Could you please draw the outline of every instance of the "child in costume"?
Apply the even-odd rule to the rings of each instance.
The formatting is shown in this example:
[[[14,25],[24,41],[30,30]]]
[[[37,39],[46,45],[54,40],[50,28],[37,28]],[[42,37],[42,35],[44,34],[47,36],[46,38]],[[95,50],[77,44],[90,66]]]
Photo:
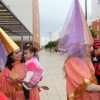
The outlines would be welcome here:
[[[93,49],[94,49],[91,56],[92,62],[94,66],[95,70],[95,75],[98,81],[99,86],[100,84],[100,40],[94,40],[94,42]]]
[[[25,42],[25,47],[29,46],[33,46],[34,47],[32,43],[31,42],[27,42],[26,44]],[[39,56],[37,52],[38,52],[37,48],[36,47],[36,52],[34,56],[38,59],[39,62]]]
[[[23,86],[28,90],[30,90],[32,87],[32,83],[34,85],[38,84],[41,79],[43,75],[43,69],[40,63],[34,55],[35,55],[36,51],[36,49],[32,46],[27,46],[29,47],[25,47],[24,50],[24,55],[26,60],[25,64],[26,76],[24,80]]]

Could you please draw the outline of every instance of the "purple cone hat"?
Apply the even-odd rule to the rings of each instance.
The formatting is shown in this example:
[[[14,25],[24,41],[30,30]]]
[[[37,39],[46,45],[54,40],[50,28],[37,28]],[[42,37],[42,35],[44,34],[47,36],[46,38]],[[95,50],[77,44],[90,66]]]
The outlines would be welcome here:
[[[84,49],[86,44],[94,42],[93,41],[93,39],[89,29],[85,18],[82,10],[78,0],[73,0],[72,4],[69,11],[67,18],[63,27],[61,36],[58,43],[58,47],[60,48],[60,54],[63,56],[67,57],[72,56],[76,54],[79,55],[76,53],[80,51],[80,54],[84,55],[85,56],[86,56],[85,49]]]
[[[4,67],[7,59],[7,53],[5,48],[0,39],[0,69],[1,71]]]

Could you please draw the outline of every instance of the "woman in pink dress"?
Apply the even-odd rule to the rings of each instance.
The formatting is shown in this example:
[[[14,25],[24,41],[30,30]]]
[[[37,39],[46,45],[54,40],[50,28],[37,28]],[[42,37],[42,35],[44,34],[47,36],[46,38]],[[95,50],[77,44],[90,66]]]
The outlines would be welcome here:
[[[58,47],[59,45],[61,57],[66,57],[66,62],[65,60],[64,68],[63,68],[65,73],[66,81],[66,86],[67,100],[100,100],[99,92],[100,90],[100,84],[99,86],[96,78],[94,74],[95,72],[95,71],[90,58],[91,58],[91,52],[93,49],[93,39],[89,29],[80,5],[78,1],[79,0],[73,0],[73,2],[72,4],[66,20],[64,27],[63,27],[61,36],[59,40]]]
[[[74,56],[74,55],[71,57],[67,58],[66,62],[65,63],[64,69],[66,73],[66,84],[67,88],[66,86],[67,97],[68,99],[66,100],[100,100],[99,93],[100,89],[100,85],[97,85],[98,83],[94,73],[95,73],[95,71],[90,58],[92,45],[91,44],[87,44],[89,45],[86,45],[86,49],[87,59],[84,59],[84,56],[83,58],[81,54],[80,54],[81,56]],[[77,52],[80,53],[80,51]]]
[[[25,76],[24,63],[22,59],[22,53],[19,48],[9,36],[0,28],[0,37],[2,44],[5,48],[5,53],[6,51],[8,55],[7,58],[6,63],[4,69],[1,71],[0,76],[0,91],[3,93],[9,98],[13,100],[25,100],[23,89],[23,88],[22,84],[18,82],[15,79],[14,81],[15,77],[19,79],[19,80],[23,80]],[[12,77],[12,79],[8,78],[5,77]]]
[[[23,100],[25,100],[23,89],[22,83],[20,83],[15,80],[7,78],[4,76],[11,77],[15,74],[17,79],[22,80],[23,80],[25,76],[24,63],[22,60],[22,51],[21,53],[20,49],[18,49],[8,55],[7,61],[5,65],[5,68],[1,71],[0,76],[0,91],[4,93],[5,95],[11,99],[16,100],[20,100],[18,99]]]
[[[9,99],[14,100],[25,100],[24,91],[23,92],[23,87],[22,83],[17,81],[16,78],[19,80],[24,80],[24,79],[26,75],[25,68],[24,69],[25,65],[24,60],[22,58],[22,51],[21,53],[20,49],[8,35],[0,28],[0,37],[2,44],[5,48],[5,50],[6,50],[8,54],[6,63],[4,68],[0,73],[0,91],[6,95]],[[33,87],[30,91],[30,97],[31,99],[29,100],[40,100],[39,91],[38,93],[38,89],[36,86],[34,89]],[[13,79],[8,78],[6,77],[10,77]],[[1,97],[0,99],[1,100],[2,100]],[[2,99],[4,100],[6,100],[6,99]],[[2,96],[2,94],[0,95],[1,96]]]

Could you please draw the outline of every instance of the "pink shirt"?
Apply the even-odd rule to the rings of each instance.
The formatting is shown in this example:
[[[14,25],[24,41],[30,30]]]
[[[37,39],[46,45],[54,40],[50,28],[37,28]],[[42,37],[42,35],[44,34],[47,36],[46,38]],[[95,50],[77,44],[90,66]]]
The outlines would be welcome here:
[[[27,71],[30,71],[35,72],[36,68],[36,65],[32,62],[31,62],[28,64]]]
[[[29,71],[35,72],[34,73],[34,74],[30,81],[31,84],[37,84],[40,80],[42,76],[43,72],[43,70],[42,66],[41,66],[39,61],[38,61],[36,57],[35,57],[31,59],[26,61],[25,64],[25,68],[26,72]]]

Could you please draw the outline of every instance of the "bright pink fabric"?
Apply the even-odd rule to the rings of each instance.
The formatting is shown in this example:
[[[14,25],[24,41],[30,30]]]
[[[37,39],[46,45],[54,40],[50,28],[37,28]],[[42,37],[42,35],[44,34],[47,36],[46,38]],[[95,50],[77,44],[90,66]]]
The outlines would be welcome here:
[[[1,91],[0,93],[0,100],[9,100]]]
[[[26,61],[25,64],[25,69],[27,73],[28,69],[28,65],[31,63],[35,63],[34,64],[36,67],[36,69],[33,76],[30,81],[31,84],[38,84],[41,78],[42,78],[43,70],[43,69],[40,63],[37,59],[36,57],[35,57],[31,59]],[[32,68],[31,67],[31,69],[32,69]],[[33,69],[34,69],[34,68],[33,67]]]
[[[66,62],[65,66],[67,74],[66,79],[67,80],[66,83],[66,90],[67,94],[69,94],[76,90],[76,89],[79,85],[83,78],[87,78],[90,79],[91,78],[90,69],[89,68],[93,69],[94,71],[94,68],[90,59],[88,59],[87,64],[82,60],[80,58],[74,57],[73,58],[69,58]],[[89,92],[85,91],[82,96],[78,99],[76,100],[100,100],[99,93],[95,92],[97,93]]]
[[[35,72],[36,68],[36,65],[32,62],[30,62],[27,66],[27,71],[30,71]]]

